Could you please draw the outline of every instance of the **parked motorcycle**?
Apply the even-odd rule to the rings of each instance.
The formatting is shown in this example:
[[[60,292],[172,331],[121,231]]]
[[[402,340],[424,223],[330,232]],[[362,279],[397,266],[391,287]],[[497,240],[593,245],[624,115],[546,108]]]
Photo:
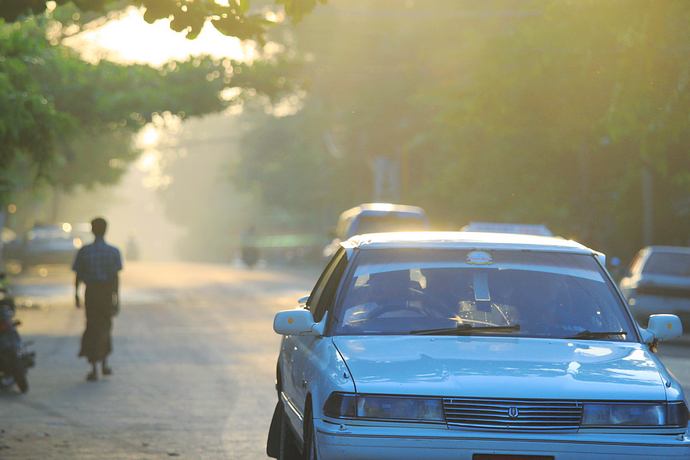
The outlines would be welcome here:
[[[5,278],[4,273],[0,273],[0,384],[7,387],[16,384],[22,393],[26,393],[29,387],[27,376],[27,370],[35,365],[35,353],[27,349],[28,344],[23,343],[17,329],[21,322],[14,318],[16,309],[14,299],[4,282]]]

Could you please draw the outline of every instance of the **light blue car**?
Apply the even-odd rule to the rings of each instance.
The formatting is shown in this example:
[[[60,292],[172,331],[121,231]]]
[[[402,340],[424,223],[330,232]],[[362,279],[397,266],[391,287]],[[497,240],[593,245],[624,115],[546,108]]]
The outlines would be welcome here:
[[[301,300],[299,308],[277,313],[273,329],[283,336],[277,368],[278,402],[270,430],[267,449],[269,456],[284,459],[451,459],[455,460],[632,459],[690,458],[687,405],[681,386],[654,354],[658,342],[682,334],[681,321],[674,315],[652,315],[647,330],[636,325],[622,296],[603,266],[603,255],[574,242],[558,238],[504,234],[423,232],[361,235],[344,242],[326,268],[309,297]]]

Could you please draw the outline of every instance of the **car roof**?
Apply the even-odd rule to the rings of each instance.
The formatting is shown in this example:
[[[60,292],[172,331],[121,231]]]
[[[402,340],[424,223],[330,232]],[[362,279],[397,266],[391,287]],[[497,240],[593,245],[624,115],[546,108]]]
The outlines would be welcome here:
[[[344,248],[373,249],[417,248],[448,249],[499,249],[573,253],[594,255],[601,254],[574,241],[556,237],[550,237],[516,234],[471,232],[395,232],[357,235],[342,243]]]
[[[676,246],[649,246],[645,248],[645,249],[651,252],[679,253],[684,254],[690,254],[690,247]]]
[[[424,216],[425,212],[421,207],[388,203],[364,203],[347,210],[341,214],[341,218],[359,214],[368,215],[384,214],[393,212],[398,213],[416,214]]]

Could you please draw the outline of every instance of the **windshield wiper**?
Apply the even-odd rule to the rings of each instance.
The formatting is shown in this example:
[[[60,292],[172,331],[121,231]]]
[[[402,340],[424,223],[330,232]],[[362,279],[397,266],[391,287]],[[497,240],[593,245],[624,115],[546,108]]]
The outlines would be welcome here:
[[[470,335],[474,333],[493,332],[514,332],[520,330],[520,325],[516,324],[515,325],[497,326],[481,326],[479,327],[466,324],[459,324],[455,327],[447,328],[416,330],[410,331],[409,334],[422,335]]]
[[[594,331],[584,330],[574,335],[569,337],[564,337],[567,339],[590,339],[607,338],[613,336],[619,335],[626,336],[628,332],[622,331]]]

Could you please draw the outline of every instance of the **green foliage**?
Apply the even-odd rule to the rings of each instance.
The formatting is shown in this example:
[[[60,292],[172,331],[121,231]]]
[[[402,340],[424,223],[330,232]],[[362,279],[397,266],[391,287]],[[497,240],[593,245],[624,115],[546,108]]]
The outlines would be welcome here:
[[[313,58],[304,69],[310,90],[302,112],[286,119],[255,121],[237,167],[243,182],[262,192],[268,215],[278,209],[303,218],[306,209],[319,208],[332,222],[344,207],[373,199],[371,160],[380,155],[400,161],[403,186],[399,197],[382,197],[425,206],[438,227],[456,229],[471,220],[488,220],[545,223],[558,232],[625,257],[642,244],[641,170],[653,170],[656,241],[663,243],[687,244],[690,233],[690,83],[690,4],[682,1],[657,2],[646,0],[490,2],[450,1],[404,3],[387,0],[333,0],[328,6],[311,14],[296,28],[295,47]],[[293,179],[301,176],[314,183],[321,205],[304,196],[315,189]],[[333,150],[326,138],[335,143],[337,156],[328,157]]]
[[[676,210],[690,192],[684,179],[690,170],[690,159],[688,123],[690,119],[690,54],[686,43],[690,43],[690,6],[683,2],[658,3],[642,0],[631,2],[536,2],[524,5],[540,13],[523,18],[491,37],[479,51],[469,80],[452,85],[449,90],[462,96],[460,101],[442,96],[427,100],[427,106],[436,110],[439,123],[434,125],[415,153],[440,152],[436,167],[425,169],[429,179],[414,195],[437,204],[440,197],[458,213],[476,219],[495,219],[545,221],[566,235],[625,254],[641,244],[641,173],[646,167],[654,172],[657,185],[655,226],[658,241],[684,245],[690,233],[690,220]],[[465,191],[462,195],[456,185],[459,179]]]
[[[68,124],[68,119],[56,109],[50,100],[41,91],[40,83],[34,78],[33,72],[34,64],[43,59],[42,37],[38,36],[34,30],[28,30],[19,25],[5,26],[0,24],[0,100],[0,171],[7,172],[17,156],[26,157],[30,163],[39,165],[47,162],[51,155],[49,146],[54,144],[57,132]],[[10,187],[4,182],[1,186],[4,192]],[[4,174],[0,173],[0,181],[8,181]]]
[[[26,173],[67,188],[79,183],[113,182],[121,173],[123,168],[113,167],[131,160],[134,155],[131,144],[131,134],[150,120],[153,113],[167,111],[183,115],[196,115],[220,110],[225,106],[217,95],[227,82],[221,77],[222,65],[207,58],[170,65],[161,70],[143,66],[126,66],[104,61],[94,64],[86,63],[73,51],[65,47],[50,45],[46,39],[44,28],[38,19],[0,26],[0,48],[4,57],[0,62],[0,84],[2,88],[0,101],[0,170],[9,172],[16,161],[25,161],[30,167]],[[2,173],[3,190],[11,190],[10,178]]]
[[[254,39],[262,42],[266,31],[273,24],[260,9],[252,9],[252,0],[229,0],[225,6],[213,0],[129,0],[128,4],[145,8],[144,19],[151,23],[160,19],[171,19],[170,27],[177,32],[184,32],[188,38],[193,39],[197,36],[206,22],[210,22],[221,33],[243,39]],[[29,14],[42,14],[46,8],[46,2],[41,0],[0,0],[0,17],[8,21],[14,21]],[[297,22],[313,10],[317,3],[325,3],[326,0],[275,0],[275,4],[282,7],[287,17]],[[57,5],[72,3],[80,10],[93,13],[102,13],[124,6],[123,1],[107,0],[56,0]]]
[[[325,149],[323,136],[327,127],[321,118],[322,112],[308,109],[296,116],[278,117],[262,114],[245,116],[253,127],[248,135],[244,135],[239,150],[240,159],[234,167],[232,179],[238,188],[252,192],[269,208],[270,219],[263,219],[276,226],[307,229],[311,225],[321,226],[329,223],[333,206],[348,204],[352,195],[350,171],[342,171],[348,165]]]
[[[49,44],[45,30],[48,23],[43,17],[9,24],[0,24],[0,106],[0,200],[21,184],[29,184],[36,178],[66,189],[76,186],[115,182],[137,154],[132,143],[132,135],[158,113],[168,112],[183,118],[217,112],[228,106],[219,96],[225,87],[249,88],[272,98],[291,90],[294,80],[286,81],[281,74],[280,68],[288,69],[293,63],[280,58],[270,61],[257,61],[256,65],[206,57],[195,58],[182,62],[171,62],[159,69],[143,65],[124,65],[102,60],[95,64],[86,62],[74,51],[64,46]],[[17,178],[17,164],[26,165],[21,169],[25,177]]]

